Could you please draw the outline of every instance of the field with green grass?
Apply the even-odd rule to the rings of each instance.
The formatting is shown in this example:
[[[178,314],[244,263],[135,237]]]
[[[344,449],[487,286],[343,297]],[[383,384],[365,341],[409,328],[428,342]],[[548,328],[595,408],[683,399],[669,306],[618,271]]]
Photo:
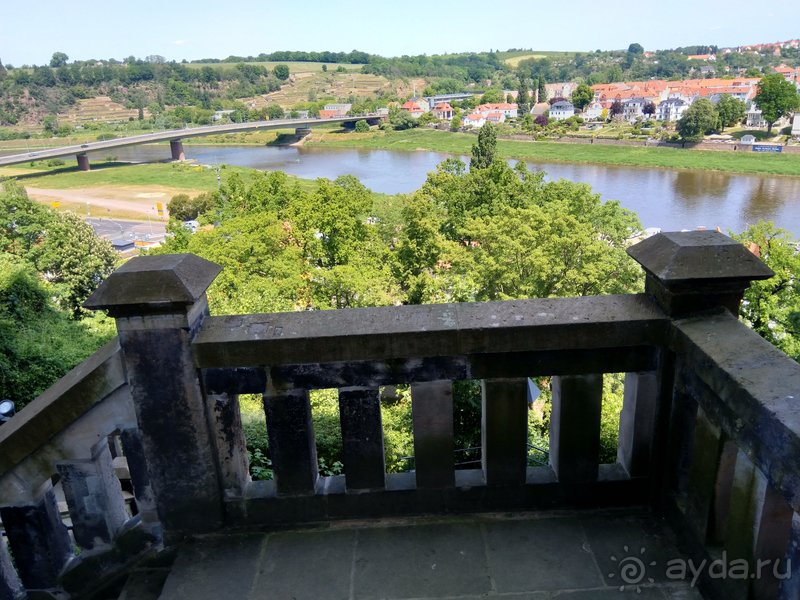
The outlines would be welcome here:
[[[675,169],[713,170],[732,172],[800,176],[800,155],[711,151],[635,146],[622,146],[498,140],[497,147],[501,157],[554,162],[605,164]],[[458,154],[470,154],[471,146],[478,140],[475,135],[440,131],[428,129],[414,129],[400,132],[373,132],[366,134],[332,133],[317,135],[312,134],[306,144],[319,146],[360,147],[411,151],[426,150]]]

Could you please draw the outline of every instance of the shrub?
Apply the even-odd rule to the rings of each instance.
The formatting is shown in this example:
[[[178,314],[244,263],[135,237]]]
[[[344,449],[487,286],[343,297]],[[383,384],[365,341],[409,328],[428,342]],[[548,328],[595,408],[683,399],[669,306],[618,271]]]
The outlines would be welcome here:
[[[355,131],[358,133],[365,133],[369,132],[370,128],[366,120],[360,120],[356,122],[355,127]]]
[[[543,115],[538,115],[534,120],[534,124],[542,126],[546,126],[549,125],[549,118]]]
[[[56,158],[54,159],[49,159],[46,163],[48,167],[61,166],[62,166],[66,163],[61,159]]]

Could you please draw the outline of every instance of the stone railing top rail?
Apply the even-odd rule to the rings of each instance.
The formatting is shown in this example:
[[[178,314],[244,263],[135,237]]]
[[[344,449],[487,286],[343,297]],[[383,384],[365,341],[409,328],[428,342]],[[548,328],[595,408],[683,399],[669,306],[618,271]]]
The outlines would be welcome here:
[[[0,428],[0,476],[8,472],[28,456],[43,446],[53,437],[121,386],[127,385],[118,338],[115,337],[35,399],[11,420]]]
[[[369,308],[306,312],[207,317],[193,343],[196,361],[200,368],[241,367],[269,365],[318,363],[547,350],[561,350],[656,345],[663,343],[668,319],[649,295],[604,296]]]

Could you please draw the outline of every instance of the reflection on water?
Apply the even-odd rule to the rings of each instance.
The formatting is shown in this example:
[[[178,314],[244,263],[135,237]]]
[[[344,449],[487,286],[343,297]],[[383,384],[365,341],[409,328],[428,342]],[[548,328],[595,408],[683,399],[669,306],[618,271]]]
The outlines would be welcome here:
[[[659,227],[665,230],[691,229],[700,226],[738,232],[760,219],[770,220],[800,236],[800,178],[731,174],[706,171],[681,171],[619,166],[528,163],[530,169],[546,171],[551,180],[562,178],[589,183],[605,199],[621,200],[623,206],[637,212],[644,227]],[[391,194],[411,192],[421,186],[428,172],[434,170],[437,164],[450,156],[442,153],[311,147],[246,147],[185,145],[186,156],[205,164],[223,163],[268,170],[280,170],[304,178],[324,177],[333,179],[342,174],[353,174],[374,191]],[[169,159],[169,148],[165,144],[116,149],[114,153],[122,160],[150,161]],[[90,160],[102,160],[104,153],[90,153]]]

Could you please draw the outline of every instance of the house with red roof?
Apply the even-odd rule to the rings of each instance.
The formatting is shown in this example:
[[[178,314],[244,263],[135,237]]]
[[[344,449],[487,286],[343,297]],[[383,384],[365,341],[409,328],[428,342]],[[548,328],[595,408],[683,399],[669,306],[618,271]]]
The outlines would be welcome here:
[[[419,105],[414,102],[408,101],[401,106],[399,110],[407,112],[412,116],[416,118],[420,116],[425,112]]]
[[[490,113],[500,112],[505,115],[506,118],[516,118],[517,116],[518,105],[509,103],[486,103],[478,106],[473,112],[481,113],[482,115],[486,116]]]
[[[486,117],[480,113],[473,113],[465,116],[462,120],[462,127],[474,127],[476,128],[481,127],[486,123]]]
[[[486,115],[486,121],[494,123],[500,123],[505,121],[505,114],[498,112],[493,112],[495,113],[490,113]]]
[[[454,109],[447,102],[443,102],[436,105],[432,111],[435,116],[440,119],[445,119],[449,120],[453,118],[454,114]]]
[[[318,115],[322,118],[329,118],[333,117],[340,116],[338,110],[320,110]]]

